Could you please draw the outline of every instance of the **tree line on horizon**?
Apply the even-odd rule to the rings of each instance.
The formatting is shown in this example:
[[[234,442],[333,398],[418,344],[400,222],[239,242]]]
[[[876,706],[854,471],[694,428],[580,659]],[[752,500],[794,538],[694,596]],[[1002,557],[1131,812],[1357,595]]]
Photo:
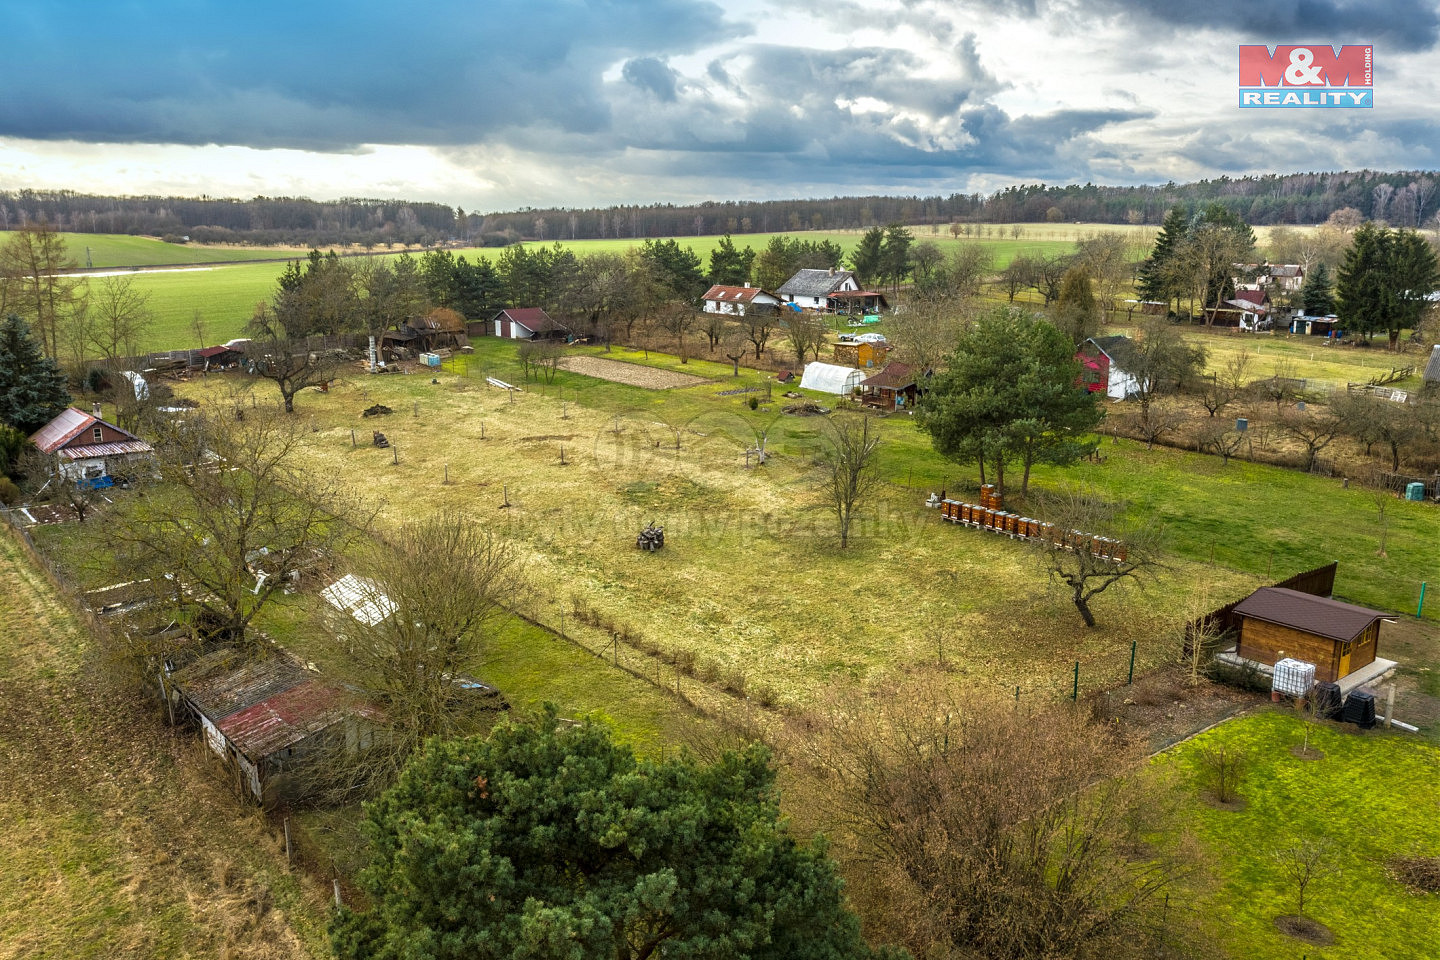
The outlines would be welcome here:
[[[1183,184],[1104,186],[1091,183],[1065,185],[1017,184],[989,194],[837,196],[832,198],[639,204],[584,208],[544,207],[478,214],[438,203],[351,198],[323,202],[301,197],[111,197],[64,190],[0,190],[0,230],[13,230],[42,219],[59,231],[160,236],[180,240],[253,244],[336,245],[432,244],[453,241],[498,247],[522,240],[639,239],[687,236],[862,229],[893,223],[939,226],[960,223],[1072,222],[1159,225],[1177,205],[1191,215],[1216,204],[1252,225],[1317,224],[1344,207],[1359,210],[1363,218],[1407,229],[1435,226],[1437,174],[1426,171],[1361,171],[1222,177]]]

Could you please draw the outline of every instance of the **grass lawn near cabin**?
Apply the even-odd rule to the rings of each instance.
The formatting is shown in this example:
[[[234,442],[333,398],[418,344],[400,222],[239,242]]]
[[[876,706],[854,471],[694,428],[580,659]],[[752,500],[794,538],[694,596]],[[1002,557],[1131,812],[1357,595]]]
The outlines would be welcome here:
[[[589,609],[646,643],[695,656],[699,675],[736,679],[785,703],[803,703],[826,681],[864,682],[892,669],[945,657],[966,680],[1044,696],[1068,695],[1077,658],[1084,688],[1123,680],[1131,641],[1139,643],[1137,670],[1175,656],[1172,626],[1181,597],[1201,570],[1182,561],[1149,592],[1114,590],[1097,601],[1101,628],[1087,632],[1066,600],[1053,591],[1027,548],[1005,538],[944,525],[920,505],[928,488],[918,469],[909,488],[901,474],[916,458],[936,477],[957,471],[924,449],[907,417],[885,421],[887,435],[899,438],[883,460],[891,482],[857,521],[853,548],[839,551],[833,519],[814,495],[812,456],[823,420],[780,414],[778,393],[769,410],[749,411],[746,400],[765,394],[718,395],[761,380],[757,374],[730,379],[728,365],[651,356],[651,364],[719,379],[686,389],[652,391],[565,372],[514,397],[484,383],[483,374],[522,383],[513,345],[487,339],[452,372],[370,377],[358,372],[326,394],[305,393],[296,408],[313,426],[308,456],[317,469],[352,479],[359,493],[382,501],[381,521],[393,524],[424,511],[456,508],[493,526],[521,546],[534,588],[521,610],[554,627],[560,607]],[[746,470],[743,449],[755,443],[752,429],[770,424],[772,461],[764,468]],[[667,546],[655,555],[635,550],[634,535],[650,520],[666,526]],[[1243,594],[1256,578],[1222,568],[1203,574],[1223,593]],[[378,401],[396,410],[392,416],[363,421],[360,410]],[[194,397],[224,391],[213,378],[181,389]],[[396,447],[381,451],[369,444],[370,430],[382,430]],[[643,362],[643,354],[614,350],[609,358]],[[621,659],[647,663],[638,650],[622,646]],[[671,424],[682,432],[677,453]]]
[[[1216,938],[1236,956],[1261,960],[1292,960],[1303,955],[1318,960],[1394,960],[1433,957],[1440,923],[1440,895],[1413,893],[1385,872],[1391,857],[1440,854],[1440,748],[1402,732],[1364,731],[1341,724],[1317,724],[1309,742],[1324,758],[1303,760],[1290,752],[1304,740],[1299,717],[1281,709],[1267,709],[1225,723],[1155,758],[1155,771],[1177,773],[1184,801],[1181,814],[1203,846],[1211,883],[1202,893]],[[1271,857],[1276,849],[1304,839],[1333,841],[1338,875],[1316,882],[1307,895],[1307,914],[1328,926],[1337,938],[1332,946],[1315,948],[1276,931],[1274,917],[1295,912],[1294,894]],[[1246,802],[1239,811],[1219,809],[1204,799],[1199,783],[1203,748],[1221,745],[1242,750],[1253,764],[1238,791]]]

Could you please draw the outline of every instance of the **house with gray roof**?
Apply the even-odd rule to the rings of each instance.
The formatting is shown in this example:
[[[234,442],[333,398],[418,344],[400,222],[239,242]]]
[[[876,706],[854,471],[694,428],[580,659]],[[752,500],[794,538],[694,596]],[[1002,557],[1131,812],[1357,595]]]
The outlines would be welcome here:
[[[829,305],[829,298],[835,294],[848,291],[858,291],[860,287],[853,272],[834,269],[806,269],[799,270],[775,292],[786,301],[803,309],[826,310]]]

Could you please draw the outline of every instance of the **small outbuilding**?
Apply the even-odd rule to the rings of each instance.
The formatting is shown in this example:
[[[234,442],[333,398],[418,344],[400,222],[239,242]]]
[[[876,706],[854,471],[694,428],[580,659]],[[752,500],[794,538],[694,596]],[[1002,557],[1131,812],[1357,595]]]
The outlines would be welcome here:
[[[1423,370],[1422,381],[1425,386],[1433,388],[1440,385],[1440,344],[1435,344]]]
[[[1076,358],[1082,364],[1081,383],[1089,392],[1102,392],[1112,399],[1124,399],[1140,390],[1140,382],[1136,376],[1127,372],[1127,367],[1133,369],[1135,365],[1134,342],[1125,335],[1088,338],[1077,351]]]
[[[842,396],[852,395],[865,377],[864,372],[855,368],[819,362],[813,362],[805,366],[800,384],[801,388]]]
[[[1257,590],[1235,607],[1233,613],[1240,623],[1240,634],[1236,651],[1240,658],[1273,667],[1278,660],[1290,658],[1316,665],[1315,680],[1323,682],[1336,682],[1376,663],[1380,622],[1392,618],[1381,612],[1336,600],[1281,587],[1265,587]]]
[[[1339,318],[1335,315],[1315,316],[1302,315],[1293,319],[1290,324],[1290,332],[1294,334],[1312,336],[1321,336],[1329,338],[1342,336],[1342,331]]]
[[[63,478],[89,481],[97,485],[110,485],[106,478],[129,475],[154,455],[151,445],[129,432],[101,419],[98,403],[94,412],[88,413],[73,407],[68,408],[29,438],[41,452],[55,457],[59,473]]]
[[[876,341],[851,340],[834,344],[833,357],[835,363],[858,368],[873,369],[883,367],[889,350],[888,344],[884,340]]]
[[[550,317],[543,308],[509,308],[499,311],[492,320],[492,331],[495,336],[508,339],[526,340],[535,339],[568,339],[570,331],[566,326]]]
[[[238,792],[266,805],[283,796],[304,796],[311,785],[303,775],[305,761],[328,749],[352,754],[372,746],[380,728],[378,710],[341,687],[324,683],[314,671],[283,651],[265,651],[253,656],[228,647],[208,652],[176,671],[167,670],[162,684],[177,715],[192,717],[200,728],[206,745],[229,768]]]
[[[889,364],[878,373],[861,382],[864,403],[888,411],[899,410],[913,405],[918,396],[919,390],[918,382],[911,365],[897,361]]]

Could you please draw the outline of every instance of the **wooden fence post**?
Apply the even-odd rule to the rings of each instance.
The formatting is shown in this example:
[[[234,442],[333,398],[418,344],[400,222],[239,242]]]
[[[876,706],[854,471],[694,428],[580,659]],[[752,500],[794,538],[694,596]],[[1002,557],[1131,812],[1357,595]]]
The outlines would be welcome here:
[[[292,861],[292,846],[290,830],[290,817],[285,817],[283,822],[286,860],[289,865]]]

